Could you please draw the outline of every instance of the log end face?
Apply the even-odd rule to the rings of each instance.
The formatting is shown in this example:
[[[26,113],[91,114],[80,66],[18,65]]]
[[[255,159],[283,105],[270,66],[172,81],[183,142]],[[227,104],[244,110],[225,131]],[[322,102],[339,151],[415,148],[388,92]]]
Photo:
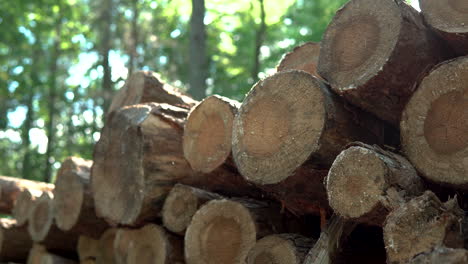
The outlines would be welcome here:
[[[204,205],[195,215],[187,230],[185,240],[185,250],[186,260],[188,264],[197,263],[214,264],[223,263],[227,264],[244,263],[246,257],[250,249],[254,246],[256,238],[256,229],[255,224],[248,210],[239,203],[226,200],[214,200]]]
[[[386,182],[385,177],[387,170],[383,161],[373,152],[366,148],[356,146],[345,150],[337,157],[330,170],[326,181],[328,199],[332,208],[340,215],[346,218],[358,218],[370,213],[379,206],[385,191]]]
[[[183,143],[184,155],[187,160],[195,171],[209,173],[224,163],[231,152],[232,126],[235,111],[231,105],[219,96],[210,96],[204,100],[191,111],[185,126]]]
[[[338,12],[328,27],[321,43],[321,52],[319,60],[318,69],[319,74],[329,81],[333,89],[337,92],[343,94],[350,90],[355,89],[369,80],[381,72],[396,44],[400,30],[401,24],[401,15],[397,4],[393,1],[381,1],[359,0],[349,2]]]
[[[163,228],[153,224],[150,224],[138,230],[134,237],[138,237],[137,238],[128,253],[128,264],[140,264],[165,263],[170,264],[167,260],[169,254],[168,250],[171,250],[169,243],[166,236],[167,236]]]
[[[247,259],[247,264],[281,264],[285,263],[294,264],[299,264],[300,260],[296,256],[296,250],[289,240],[284,239],[277,235],[271,235],[258,240],[257,242],[250,252]]]
[[[171,231],[175,233],[183,233],[189,224],[193,216],[196,212],[198,208],[198,199],[192,192],[189,188],[182,185],[176,185],[171,191],[165,201],[162,211],[162,220],[165,227]]]
[[[295,70],[291,71],[280,72],[261,81],[255,85],[244,101],[234,121],[233,130],[233,156],[239,170],[246,179],[257,184],[272,184],[277,183],[287,178],[315,152],[319,149],[319,141],[325,125],[325,96],[322,84],[314,76],[302,71]]]
[[[12,213],[13,217],[17,220],[18,224],[18,225],[22,225],[26,223],[28,219],[30,211],[32,210],[33,202],[37,197],[32,194],[30,190],[26,189],[19,194],[14,206]],[[40,194],[37,195],[40,196]]]
[[[124,108],[111,115],[107,124],[102,131],[102,135],[94,150],[94,163],[91,170],[91,182],[94,198],[96,213],[98,217],[102,217],[112,224],[133,224],[138,216],[142,206],[144,191],[143,144],[144,140],[140,125],[147,118],[151,111],[151,107],[147,105],[138,105]]]
[[[426,21],[433,27],[443,32],[452,33],[468,33],[468,3],[464,0],[425,0],[420,3],[421,10]]]
[[[429,75],[425,77],[405,108],[400,125],[403,150],[408,158],[423,175],[432,181],[444,184],[457,186],[459,188],[465,188],[468,184],[468,179],[466,175],[468,171],[468,72],[468,58],[461,57],[439,65]]]
[[[76,224],[79,218],[81,211],[84,198],[85,184],[89,183],[91,164],[92,166],[92,161],[88,161],[77,157],[70,157],[63,162],[59,171],[55,185],[53,202],[55,210],[55,217],[57,225],[61,230],[68,231]]]
[[[401,263],[409,260],[418,254],[429,251],[436,246],[446,246],[456,248],[463,248],[463,240],[460,233],[462,212],[458,207],[457,202],[452,200],[443,204],[439,200],[433,193],[428,191],[422,195],[413,199],[399,207],[389,214],[385,222],[384,231],[384,239],[389,263]]]
[[[30,212],[28,220],[28,231],[30,234],[33,241],[38,242],[43,241],[46,237],[53,223],[53,213],[52,198],[50,193],[44,192],[36,201]]]
[[[317,72],[317,65],[320,52],[320,43],[308,42],[297,47],[292,51],[285,55],[277,67],[278,72],[282,71],[293,70],[302,70],[307,72],[311,74],[316,77],[321,79]]]

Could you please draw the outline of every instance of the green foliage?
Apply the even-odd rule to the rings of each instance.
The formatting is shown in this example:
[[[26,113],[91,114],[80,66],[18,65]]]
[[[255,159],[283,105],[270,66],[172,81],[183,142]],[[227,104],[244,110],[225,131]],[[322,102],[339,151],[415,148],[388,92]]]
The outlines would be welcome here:
[[[91,159],[93,148],[103,124],[103,100],[102,83],[103,71],[99,55],[103,48],[102,37],[103,30],[110,28],[112,34],[110,64],[112,71],[112,80],[117,88],[123,84],[132,43],[136,43],[136,64],[138,68],[159,72],[166,80],[184,89],[188,81],[189,21],[191,10],[190,2],[186,0],[114,0],[111,10],[112,22],[110,26],[103,23],[104,0],[17,0],[0,2],[0,174],[42,180],[45,167],[46,125],[49,120],[51,81],[56,84],[57,96],[55,104],[55,136],[52,160],[56,170],[64,158],[73,155]],[[206,0],[207,58],[209,67],[208,94],[216,93],[241,100],[258,79],[252,79],[251,74],[255,61],[254,50],[257,32],[261,22],[259,0]],[[327,25],[336,11],[347,0],[264,0],[266,15],[266,35],[261,47],[259,79],[272,72],[283,54],[305,41],[319,41]],[[132,38],[132,20],[136,1],[137,12],[138,40]],[[58,41],[59,52],[56,71],[51,71],[55,41]],[[57,35],[58,22],[61,26],[61,35]]]

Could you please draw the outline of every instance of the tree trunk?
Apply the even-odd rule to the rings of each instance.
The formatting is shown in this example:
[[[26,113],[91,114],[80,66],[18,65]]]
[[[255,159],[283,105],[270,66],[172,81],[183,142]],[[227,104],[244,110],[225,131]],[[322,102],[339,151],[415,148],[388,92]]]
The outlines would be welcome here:
[[[402,156],[384,150],[377,146],[372,146],[360,143],[356,143],[339,154],[332,166],[328,175],[326,185],[330,205],[339,216],[372,225],[382,225],[388,213],[410,199],[423,193],[424,187],[422,179],[418,176],[416,171],[409,162]]]
[[[162,222],[167,229],[175,233],[183,234],[190,223],[193,216],[200,207],[209,201],[215,199],[222,199],[223,197],[215,193],[213,193],[200,189],[180,184],[176,184],[172,189],[165,200],[162,210]]]
[[[139,11],[138,4],[139,0],[132,0],[131,3],[131,8],[133,15],[132,14],[131,27],[131,36],[129,42],[129,53],[128,72],[128,76],[131,76],[134,71],[137,67],[136,66],[138,58],[138,53],[137,49],[139,42],[138,25]]]
[[[206,36],[204,20],[205,14],[205,0],[192,0],[192,12],[190,22],[190,45],[189,68],[189,92],[195,99],[200,100],[205,97],[206,87],[206,80],[208,76],[207,68],[206,47]]]
[[[112,35],[113,13],[113,0],[102,0],[102,6],[99,24],[100,22],[100,32],[97,33],[101,36],[100,43],[100,48],[99,52],[100,58],[100,63],[103,68],[102,90],[103,102],[102,106],[104,113],[107,113],[112,100],[113,92],[113,85],[111,73],[111,67],[109,62],[109,58],[110,52],[112,48]]]
[[[250,200],[232,200],[212,200],[201,207],[194,216],[190,224],[187,229],[185,237],[185,255],[187,264],[216,264],[221,263],[225,264],[244,263],[251,248],[254,246],[257,239],[270,234],[283,231],[283,226],[281,216],[277,207],[273,207],[267,203]]]
[[[302,70],[307,72],[319,79],[322,79],[317,72],[317,66],[319,57],[320,49],[320,44],[313,42],[308,42],[296,47],[290,52],[285,55],[281,60],[277,68],[277,72],[285,71],[290,70]]]
[[[198,102],[188,96],[182,93],[176,88],[169,85],[160,80],[158,75],[156,73],[149,71],[137,71],[130,76],[123,87],[116,94],[113,99],[110,107],[108,113],[115,111],[125,106],[133,105],[143,103],[148,103],[152,102],[157,103],[165,103],[184,108],[190,108]]]
[[[229,170],[221,168],[209,174],[194,173],[183,156],[182,145],[183,127],[188,110],[164,104],[144,104],[125,108],[112,114],[102,132],[101,138],[95,148],[91,182],[94,195],[97,215],[104,218],[113,225],[120,224],[137,226],[158,218],[165,198],[175,183],[181,183],[213,191],[221,191],[225,193],[243,195],[248,194],[261,195],[257,189],[247,183],[237,174]],[[112,191],[108,191],[111,185]]]
[[[55,35],[53,45],[51,58],[49,68],[49,79],[48,83],[49,87],[48,102],[48,118],[46,128],[47,126],[47,145],[45,157],[46,161],[44,175],[44,182],[50,182],[52,178],[52,166],[54,162],[55,142],[55,120],[57,113],[56,98],[57,100],[57,82],[58,62],[61,55],[61,49],[60,47],[62,35],[62,27],[63,19],[62,14],[56,22]]]
[[[260,24],[257,30],[256,31],[255,37],[254,62],[251,75],[252,80],[254,81],[258,80],[258,75],[260,71],[260,64],[261,48],[264,42],[265,37],[267,28],[266,23],[266,15],[265,11],[264,0],[258,0],[260,9]]]
[[[436,0],[421,0],[420,3],[421,11],[426,23],[456,51],[459,56],[468,55],[468,7],[465,1],[461,0],[442,0],[444,1]]]
[[[76,249],[78,235],[71,233],[66,233],[60,230],[53,222],[54,216],[54,209],[52,203],[53,195],[45,191],[35,202],[29,215],[28,224],[28,231],[33,241],[40,243],[46,247],[50,251],[68,255],[72,254],[73,256]]]
[[[12,213],[16,201],[22,192],[28,190],[32,193],[39,195],[44,191],[51,191],[54,187],[54,185],[41,182],[34,181],[17,178],[4,176],[0,176],[0,214],[8,214]]]
[[[27,259],[28,253],[32,246],[32,241],[25,225],[21,226],[17,224],[16,220],[12,219],[2,218],[0,220],[0,261],[5,262],[13,261],[14,262],[23,262]]]
[[[430,74],[424,78],[417,90],[405,108],[400,126],[403,151],[415,167],[429,180],[440,184],[449,185],[458,188],[468,189],[468,146],[468,98],[468,90],[465,84],[468,82],[468,57],[462,57],[442,63],[434,68]]]
[[[103,233],[98,242],[98,253],[96,257],[96,264],[102,264],[115,263],[115,255],[114,244],[116,236],[117,230],[118,229],[110,228],[112,229],[108,229]]]
[[[213,95],[205,99],[192,109],[187,119],[184,130],[183,143],[184,156],[187,160],[194,171],[199,172],[207,173],[211,172],[222,165],[231,155],[232,129],[232,125],[234,117],[237,113],[240,103],[217,95]]]
[[[254,247],[249,252],[246,263],[249,264],[276,263],[302,264],[308,252],[315,242],[315,240],[296,234],[289,234],[276,234],[267,236],[257,241]]]
[[[172,234],[164,230],[164,228],[154,224],[149,224],[136,231],[133,237],[132,247],[129,248],[127,263],[130,264],[149,264],[153,263],[168,264],[184,264],[183,239]]]
[[[347,222],[342,218],[337,215],[333,215],[329,221],[327,228],[323,230],[319,238],[313,247],[308,253],[305,259],[304,264],[330,264],[335,263],[335,259],[338,257],[339,249],[348,236],[354,229],[356,225],[355,223]]]
[[[79,258],[80,262],[83,262],[89,259],[96,260],[97,256],[98,256],[99,244],[99,240],[94,239],[90,237],[82,235],[81,234],[78,240],[77,251]]]
[[[442,247],[436,247],[427,252],[420,254],[409,262],[409,264],[436,264],[440,263],[461,264],[468,263],[468,250],[464,249],[457,249]]]
[[[75,157],[70,157],[63,162],[61,167],[57,174],[56,186],[54,190],[54,196],[53,205],[55,209],[55,218],[57,227],[64,231],[82,234],[98,239],[108,226],[103,219],[97,218],[95,214],[93,195],[90,184],[90,173],[92,161],[90,161]]]
[[[317,168],[326,168],[330,166],[334,159],[346,144],[358,140],[371,143],[376,142],[384,143],[384,126],[380,121],[343,103],[339,98],[329,91],[325,84],[303,71],[294,70],[285,72],[279,72],[261,81],[254,86],[245,99],[234,120],[232,148],[234,160],[240,173],[249,181],[260,185],[280,183],[292,175],[302,165],[306,163],[313,165]]]
[[[397,126],[399,122],[404,107],[419,81],[432,67],[450,56],[441,41],[425,27],[419,13],[401,0],[357,0],[348,2],[343,8],[339,10],[327,29],[321,44],[321,53],[318,66],[318,73],[329,82],[333,90],[354,104]]]
[[[434,246],[443,246],[451,248],[463,248],[464,244],[463,237],[461,233],[461,224],[463,217],[463,211],[458,207],[457,200],[453,199],[443,203],[431,192],[427,191],[422,195],[411,200],[390,213],[385,222],[384,229],[384,240],[387,253],[387,263],[402,263],[410,260],[418,254],[431,251]]]

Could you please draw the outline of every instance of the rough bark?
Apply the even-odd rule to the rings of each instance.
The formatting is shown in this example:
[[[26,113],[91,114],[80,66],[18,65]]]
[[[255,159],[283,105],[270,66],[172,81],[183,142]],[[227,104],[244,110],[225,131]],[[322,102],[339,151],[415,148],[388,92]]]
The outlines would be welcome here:
[[[182,143],[183,127],[188,110],[164,104],[146,104],[124,108],[110,115],[109,121],[104,128],[100,139],[95,148],[91,182],[94,194],[97,215],[104,218],[113,225],[120,224],[137,226],[155,219],[160,215],[164,200],[174,184],[178,182],[208,190],[241,195],[249,193],[260,195],[257,189],[245,182],[242,177],[228,169],[221,168],[209,174],[194,173],[183,156]]]
[[[89,259],[95,260],[97,257],[99,249],[99,240],[94,239],[91,237],[80,235],[77,246],[77,251],[80,262],[82,262]]]
[[[464,0],[420,0],[421,11],[426,23],[453,48],[458,55],[468,55],[468,6]]]
[[[302,70],[307,72],[319,79],[322,79],[317,72],[317,67],[320,51],[320,44],[313,42],[308,42],[294,48],[292,51],[284,55],[277,67],[278,72],[290,70]]]
[[[223,197],[215,193],[213,193],[200,189],[180,184],[176,184],[172,189],[165,200],[162,210],[162,222],[167,229],[175,233],[183,234],[190,223],[193,216],[200,207],[209,201],[216,199],[223,199]]]
[[[275,264],[285,263],[292,264],[302,264],[308,252],[314,244],[316,240],[296,234],[287,233],[283,234],[276,234],[267,236],[257,241],[254,247],[250,251],[247,257],[246,264],[264,264],[268,263]]]
[[[318,73],[329,82],[333,90],[354,104],[397,126],[400,120],[401,113],[409,98],[415,90],[415,84],[436,64],[448,58],[451,54],[447,54],[447,50],[440,40],[426,28],[419,13],[402,0],[358,0],[348,2],[343,8],[339,10],[327,29],[321,44],[321,53],[318,66]]]
[[[128,253],[127,264],[150,264],[154,263],[167,264],[184,264],[183,239],[167,232],[164,228],[154,224],[149,224],[135,231],[134,239]]]
[[[153,102],[156,103],[166,103],[185,108],[189,108],[197,103],[197,102],[188,96],[182,93],[176,88],[164,83],[156,73],[149,71],[137,71],[130,76],[123,87],[116,94],[113,99],[110,107],[108,113],[118,110],[122,107],[136,104]]]
[[[237,113],[240,103],[218,95],[213,95],[205,99],[192,109],[187,118],[184,130],[183,143],[184,156],[187,160],[194,171],[206,173],[211,172],[223,164],[231,155],[232,129],[232,125],[234,117]]]
[[[28,256],[27,264],[75,264],[79,263],[75,261],[74,260],[65,258],[58,255],[53,254],[47,251],[47,249],[42,245],[38,244],[34,244],[34,245],[30,252]]]
[[[29,251],[32,246],[32,241],[25,225],[21,226],[17,224],[16,220],[12,219],[0,218],[0,261],[5,262],[13,261],[14,262],[23,262],[27,259]]]
[[[319,238],[315,244],[310,250],[307,254],[303,264],[330,264],[335,263],[335,259],[338,257],[339,249],[348,236],[355,228],[356,224],[349,222],[337,215],[333,215],[330,219],[327,226],[325,230],[322,231]]]
[[[57,177],[55,185],[54,194],[53,205],[55,209],[55,218],[57,226],[62,230],[86,235],[98,239],[107,227],[105,221],[95,216],[93,195],[90,184],[90,173],[92,161],[90,161],[75,157],[70,157],[65,160],[57,173]]]
[[[334,211],[342,217],[372,225],[382,225],[388,213],[403,203],[423,193],[424,189],[424,185],[422,179],[418,176],[416,171],[409,162],[403,157],[397,154],[384,150],[377,146],[372,146],[356,142],[339,154],[332,166],[327,176],[326,185],[329,202]]]
[[[428,252],[424,252],[407,263],[410,264],[440,264],[444,263],[457,264],[463,264],[468,263],[468,251],[465,249],[457,249],[442,247],[437,247],[432,249]]]
[[[204,20],[205,14],[205,0],[192,0],[192,12],[190,22],[190,42],[189,65],[189,92],[195,99],[200,100],[205,97],[206,83],[206,79],[208,76],[206,50],[206,36]]]
[[[190,224],[187,229],[185,237],[185,256],[187,264],[214,264],[222,263],[226,264],[237,263],[244,263],[248,253],[255,244],[257,239],[273,233],[281,232],[283,230],[282,217],[279,213],[280,209],[263,202],[248,200],[222,200],[212,200],[201,207],[194,216]]]
[[[468,57],[461,57],[442,63],[432,70],[430,74],[424,78],[417,90],[405,108],[400,126],[403,151],[418,171],[429,180],[444,185],[449,185],[459,188],[468,189],[468,146],[468,97],[468,89],[466,85],[468,81]]]
[[[23,191],[28,190],[35,195],[40,195],[44,191],[51,191],[55,185],[46,183],[5,176],[0,176],[0,214],[8,214],[12,213],[15,203],[17,199]]]
[[[98,250],[96,258],[96,264],[102,264],[115,263],[115,255],[114,244],[116,236],[117,230],[118,229],[110,228],[105,231],[100,238],[98,242]]]
[[[261,185],[278,183],[288,178],[302,165],[307,163],[319,168],[329,167],[335,158],[346,144],[358,140],[366,142],[384,142],[384,127],[381,122],[355,108],[344,104],[342,100],[329,91],[326,85],[311,75],[303,71],[294,70],[285,72],[279,72],[257,83],[247,96],[234,120],[232,148],[234,160],[240,173],[249,181]]]
[[[458,207],[457,200],[453,199],[443,203],[431,192],[427,191],[421,196],[415,198],[404,204],[389,214],[385,222],[384,229],[384,240],[387,253],[387,263],[401,263],[410,260],[418,254],[431,251],[433,247],[463,248],[464,244],[461,224],[463,217],[463,211]]]
[[[28,231],[33,241],[43,244],[50,252],[57,252],[65,254],[68,254],[76,251],[76,248],[78,236],[73,233],[65,233],[56,226],[53,220],[54,218],[54,208],[52,203],[53,195],[45,191],[34,203],[29,214],[28,225]]]

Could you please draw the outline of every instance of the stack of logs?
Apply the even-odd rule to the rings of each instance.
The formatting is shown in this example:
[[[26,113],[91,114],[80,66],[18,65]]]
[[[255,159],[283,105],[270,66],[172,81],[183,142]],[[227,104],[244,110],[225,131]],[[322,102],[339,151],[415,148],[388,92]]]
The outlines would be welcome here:
[[[0,220],[0,261],[23,263],[152,263],[223,264],[402,263],[468,263],[468,218],[464,215],[468,200],[464,192],[468,187],[468,56],[468,18],[467,0],[420,0],[422,14],[400,0],[352,0],[339,10],[325,33],[321,44],[306,43],[284,56],[275,73],[255,84],[242,103],[214,95],[198,102],[163,82],[152,72],[135,72],[114,98],[91,162],[74,156],[63,162],[53,185],[5,177],[0,178],[1,193],[0,212],[14,217]]]

